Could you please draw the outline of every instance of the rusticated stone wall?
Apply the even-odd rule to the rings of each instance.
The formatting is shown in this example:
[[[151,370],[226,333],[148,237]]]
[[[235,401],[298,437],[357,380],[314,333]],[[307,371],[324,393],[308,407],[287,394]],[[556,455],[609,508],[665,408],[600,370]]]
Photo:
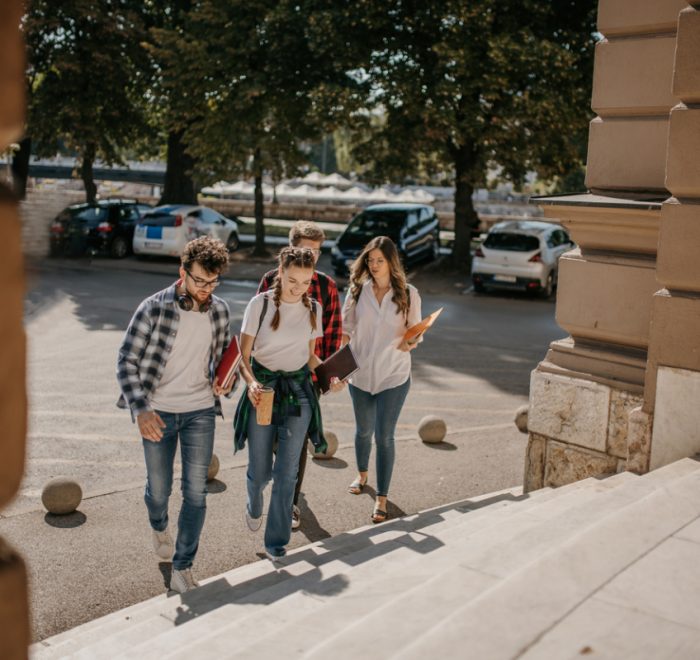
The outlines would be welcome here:
[[[3,309],[0,315],[0,363],[2,370],[0,381],[0,478],[0,508],[7,504],[17,492],[23,474],[27,421],[26,372],[25,338],[22,323],[24,295],[24,268],[21,249],[20,222],[17,202],[9,188],[3,184],[0,188],[0,231],[3,247],[3,257],[0,261],[0,280],[3,284]],[[19,28],[23,7],[21,0],[4,0],[0,4],[0,150],[4,150],[22,135],[24,118],[24,50]],[[27,657],[30,638],[26,570],[23,559],[0,537],[0,657],[4,660],[19,660]]]

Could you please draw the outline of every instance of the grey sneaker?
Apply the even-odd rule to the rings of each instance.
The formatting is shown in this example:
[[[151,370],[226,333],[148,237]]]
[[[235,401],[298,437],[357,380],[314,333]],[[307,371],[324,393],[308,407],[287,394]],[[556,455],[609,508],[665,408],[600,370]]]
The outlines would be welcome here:
[[[195,588],[200,586],[198,582],[193,578],[191,568],[179,570],[173,569],[170,586],[171,590],[175,591],[182,594]]]
[[[161,531],[152,530],[152,538],[154,550],[158,557],[165,560],[171,560],[174,552],[174,546],[168,527],[165,530]]]
[[[293,508],[291,522],[291,527],[293,531],[299,528],[301,523],[300,516],[300,510],[298,506],[294,505],[293,504]]]

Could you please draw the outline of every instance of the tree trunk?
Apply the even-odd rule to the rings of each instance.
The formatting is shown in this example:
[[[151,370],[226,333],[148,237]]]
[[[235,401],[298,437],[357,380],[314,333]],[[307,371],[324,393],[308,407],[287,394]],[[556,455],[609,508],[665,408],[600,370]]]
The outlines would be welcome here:
[[[164,188],[159,204],[197,204],[197,193],[192,176],[195,164],[194,160],[186,151],[186,146],[183,140],[184,130],[176,132],[170,132],[168,136],[167,161]]]
[[[86,194],[86,201],[89,203],[95,203],[97,194],[97,187],[94,180],[93,169],[93,165],[95,158],[95,145],[88,142],[82,155],[82,161],[80,167],[80,176],[83,182]]]
[[[25,199],[26,195],[27,184],[29,173],[29,167],[31,151],[31,137],[25,137],[19,142],[20,149],[13,154],[11,169],[12,171],[14,189],[19,199]]]
[[[254,152],[253,166],[254,176],[254,205],[255,227],[255,247],[253,251],[253,256],[266,256],[267,252],[265,246],[264,207],[262,185],[262,168],[260,147],[257,147]]]
[[[455,196],[454,227],[455,237],[452,254],[453,265],[458,269],[468,273],[471,268],[471,257],[470,246],[472,235],[478,230],[479,219],[473,205],[472,196],[474,189],[472,179],[472,153],[467,147],[460,147],[455,152],[454,164],[455,168]]]

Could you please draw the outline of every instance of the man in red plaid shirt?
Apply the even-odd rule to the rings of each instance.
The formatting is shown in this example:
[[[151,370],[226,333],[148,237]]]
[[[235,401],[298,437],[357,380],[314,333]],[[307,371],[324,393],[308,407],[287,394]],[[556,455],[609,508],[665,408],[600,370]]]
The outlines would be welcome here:
[[[317,339],[315,352],[321,360],[325,360],[340,348],[342,335],[342,318],[337,286],[334,279],[316,269],[307,294],[322,305],[322,320],[323,336]],[[292,247],[310,248],[314,252],[316,263],[321,254],[321,247],[325,239],[324,231],[312,221],[298,221],[292,227],[289,234],[289,242]],[[302,448],[293,502],[292,529],[297,529],[300,525],[300,512],[298,502],[306,466],[308,437]],[[271,288],[278,269],[274,269],[267,272],[261,280],[257,293],[262,293]]]

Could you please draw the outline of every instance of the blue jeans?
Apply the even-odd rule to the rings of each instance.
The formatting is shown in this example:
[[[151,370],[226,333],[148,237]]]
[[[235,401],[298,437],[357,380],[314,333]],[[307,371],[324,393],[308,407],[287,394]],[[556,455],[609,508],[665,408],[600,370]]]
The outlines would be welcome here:
[[[215,429],[215,408],[210,408],[184,413],[170,413],[157,411],[166,425],[160,443],[142,439],[147,471],[147,482],[145,492],[145,501],[151,526],[156,531],[164,531],[168,524],[168,501],[172,490],[173,466],[179,437],[181,447],[182,475],[181,485],[183,501],[179,516],[177,537],[172,568],[179,570],[191,567],[198,548],[198,544],[206,513],[207,473],[212,457]]]
[[[373,395],[350,384],[349,390],[353,404],[356,425],[355,444],[356,461],[359,472],[368,472],[371,448],[371,440],[374,432],[376,448],[377,495],[387,497],[392,475],[395,456],[395,430],[402,407],[410,388],[410,377],[403,384],[380,392]]]
[[[264,538],[264,544],[267,551],[276,556],[283,556],[291,535],[291,523],[293,500],[301,451],[304,444],[311,417],[311,406],[301,387],[292,383],[291,385],[300,404],[300,416],[289,415],[280,426],[271,425],[261,426],[257,424],[255,412],[251,412],[247,428],[249,461],[247,472],[248,514],[254,518],[259,518],[263,513],[263,490],[272,478],[273,481]],[[273,456],[273,445],[276,450]],[[280,439],[275,447],[275,441]]]

